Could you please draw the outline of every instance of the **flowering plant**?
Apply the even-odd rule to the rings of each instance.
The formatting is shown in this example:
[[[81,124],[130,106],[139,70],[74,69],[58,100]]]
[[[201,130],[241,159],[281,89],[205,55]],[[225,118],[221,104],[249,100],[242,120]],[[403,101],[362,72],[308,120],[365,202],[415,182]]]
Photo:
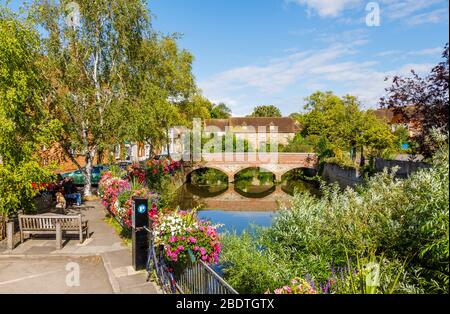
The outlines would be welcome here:
[[[149,200],[149,204],[151,204],[151,208],[149,212],[149,216],[151,217],[152,211],[157,210],[158,195],[149,191],[149,190],[145,188],[134,190],[130,190],[126,191],[119,195],[119,200],[117,212],[119,213],[119,217],[124,223],[127,227],[131,227],[132,223],[132,218],[133,198],[137,197],[142,198],[146,198]]]
[[[128,181],[121,179],[113,177],[111,172],[105,172],[101,178],[99,182],[98,190],[98,194],[102,199],[102,204],[110,211],[115,215],[118,215],[117,208],[117,203],[119,194],[125,191],[130,189],[130,185]]]
[[[176,172],[180,170],[182,166],[181,162],[177,161],[178,162],[166,160],[151,160],[147,162],[146,177],[147,184],[152,188],[158,188],[162,185],[162,181],[167,177],[174,176]]]
[[[164,253],[168,261],[173,262],[186,263],[190,261],[200,260],[210,263],[217,263],[219,254],[221,250],[221,244],[219,240],[217,229],[220,226],[213,226],[210,222],[198,219],[195,210],[191,211],[186,211],[176,210],[176,211],[160,214],[154,217],[153,224],[153,233],[155,245],[163,247]]]
[[[133,201],[134,197],[148,198],[152,208],[149,212],[150,218],[156,210],[157,212],[157,205],[159,198],[157,194],[151,192],[147,189],[138,184],[131,185],[127,180],[119,179],[113,177],[111,172],[105,172],[103,175],[99,183],[98,193],[102,200],[103,205],[118,219],[127,227],[131,227],[131,220]]]
[[[335,280],[329,280],[325,286],[320,285],[318,289],[312,281],[301,278],[292,279],[289,285],[285,285],[284,287],[276,289],[273,294],[328,294],[333,293],[331,290],[333,286],[336,282]],[[270,294],[267,291],[266,294]]]
[[[145,183],[146,177],[146,171],[138,164],[132,164],[134,165],[130,166],[130,171],[128,176],[130,180],[130,181],[137,180],[138,183],[143,184]]]
[[[53,186],[53,184],[52,183],[44,182],[40,183],[32,182],[31,185],[32,185],[32,189],[36,192],[41,192],[50,190]]]

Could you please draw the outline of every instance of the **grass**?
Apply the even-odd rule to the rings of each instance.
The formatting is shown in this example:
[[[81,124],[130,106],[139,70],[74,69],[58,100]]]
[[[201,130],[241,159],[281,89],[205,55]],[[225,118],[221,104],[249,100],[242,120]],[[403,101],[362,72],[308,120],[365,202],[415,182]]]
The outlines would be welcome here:
[[[120,237],[124,244],[130,247],[132,243],[131,238],[131,231],[132,230],[123,228],[119,223],[113,216],[109,215],[103,219],[109,225],[114,228],[116,232]]]

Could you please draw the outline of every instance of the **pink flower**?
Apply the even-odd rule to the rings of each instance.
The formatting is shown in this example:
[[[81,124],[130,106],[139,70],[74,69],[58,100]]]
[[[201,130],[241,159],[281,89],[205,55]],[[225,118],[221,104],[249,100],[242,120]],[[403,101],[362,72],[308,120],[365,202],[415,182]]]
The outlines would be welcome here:
[[[170,236],[169,242],[172,243],[176,242],[177,241],[176,237],[172,236],[171,238]]]
[[[282,294],[283,292],[283,290],[281,289],[277,289],[273,292],[276,294]]]
[[[194,237],[190,236],[188,239],[189,242],[192,243],[196,243],[197,241]]]
[[[284,290],[289,293],[293,292],[292,291],[291,287],[287,286],[284,286],[283,289]]]
[[[206,251],[205,248],[201,247],[203,248],[200,248],[200,252],[202,256],[206,255]]]

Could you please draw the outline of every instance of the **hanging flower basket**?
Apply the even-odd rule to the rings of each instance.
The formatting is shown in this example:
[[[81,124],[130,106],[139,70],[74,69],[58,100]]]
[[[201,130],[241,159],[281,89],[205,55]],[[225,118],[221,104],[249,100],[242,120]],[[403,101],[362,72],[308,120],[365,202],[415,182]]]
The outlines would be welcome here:
[[[219,240],[217,229],[219,226],[214,226],[208,221],[198,219],[196,210],[190,211],[185,211],[175,210],[175,211],[163,213],[155,217],[153,221],[153,234],[155,245],[164,247],[164,255],[168,263],[175,263],[184,268],[189,264],[200,260],[212,264],[216,264],[221,250],[221,244]]]

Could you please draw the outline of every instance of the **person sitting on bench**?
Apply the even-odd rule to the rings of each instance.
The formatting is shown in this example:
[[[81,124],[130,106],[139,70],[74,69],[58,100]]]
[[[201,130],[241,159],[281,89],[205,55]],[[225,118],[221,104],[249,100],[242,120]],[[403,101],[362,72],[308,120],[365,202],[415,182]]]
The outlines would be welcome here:
[[[81,195],[78,191],[75,185],[70,177],[65,177],[62,183],[62,186],[64,190],[64,197],[67,199],[71,199],[75,200],[77,206],[81,206],[82,200]]]

